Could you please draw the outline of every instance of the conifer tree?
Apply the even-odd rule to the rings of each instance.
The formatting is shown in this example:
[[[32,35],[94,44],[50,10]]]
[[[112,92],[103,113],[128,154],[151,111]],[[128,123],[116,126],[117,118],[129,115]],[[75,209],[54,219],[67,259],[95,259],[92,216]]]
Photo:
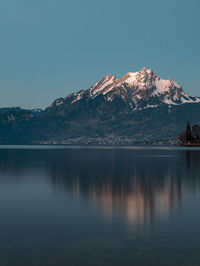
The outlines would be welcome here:
[[[188,121],[186,129],[186,141],[188,142],[192,140],[192,134],[191,127],[189,121]]]

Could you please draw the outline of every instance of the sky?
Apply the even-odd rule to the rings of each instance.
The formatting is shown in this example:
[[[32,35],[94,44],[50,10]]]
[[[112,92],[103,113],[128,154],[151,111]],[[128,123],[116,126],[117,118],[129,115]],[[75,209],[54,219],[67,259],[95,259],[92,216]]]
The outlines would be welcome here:
[[[165,79],[173,78],[183,86],[184,91],[194,96],[200,96],[200,0],[194,0],[83,0],[0,0],[0,107],[15,106],[26,108],[47,108],[56,98],[64,97],[73,92],[88,88],[107,74],[114,74],[118,79],[128,72],[135,72],[145,67],[153,69],[156,74]]]

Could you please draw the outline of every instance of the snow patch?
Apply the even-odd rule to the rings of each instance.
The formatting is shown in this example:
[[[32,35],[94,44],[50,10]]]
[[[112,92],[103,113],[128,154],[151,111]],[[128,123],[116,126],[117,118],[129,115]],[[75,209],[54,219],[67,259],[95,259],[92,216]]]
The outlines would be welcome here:
[[[58,106],[61,105],[63,103],[63,99],[57,99],[55,103],[57,107]]]
[[[156,78],[155,83],[155,85],[157,89],[156,88],[156,93],[163,94],[167,91],[169,91],[169,88],[171,84],[170,80],[165,80],[158,78]]]
[[[72,101],[70,102],[73,103],[80,100],[81,99],[84,92],[84,91],[79,92],[81,93],[76,93],[76,98]]]
[[[147,104],[145,107],[139,108],[136,107],[134,110],[142,110],[150,108],[155,108],[159,106],[160,105],[151,105]]]
[[[111,75],[110,75],[106,76],[106,77],[102,79],[103,80],[93,86],[90,91],[93,97],[94,96],[98,96],[96,95],[105,89],[105,88],[113,83],[115,79],[115,77]],[[99,87],[97,86],[100,85]]]
[[[128,77],[125,81],[125,83],[132,85],[133,85],[136,80],[136,78],[139,73],[140,72],[130,72],[126,74]]]

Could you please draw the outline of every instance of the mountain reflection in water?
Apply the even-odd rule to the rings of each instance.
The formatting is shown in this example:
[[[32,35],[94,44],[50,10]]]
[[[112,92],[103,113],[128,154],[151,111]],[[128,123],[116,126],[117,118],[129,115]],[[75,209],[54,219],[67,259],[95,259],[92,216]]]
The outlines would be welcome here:
[[[198,174],[200,171],[200,151],[196,150],[176,149],[106,149],[75,149],[69,148],[65,149],[0,149],[0,183],[13,182],[18,185],[25,181],[36,182],[41,178],[46,182],[52,184],[52,189],[57,193],[71,193],[75,199],[87,199],[94,209],[100,210],[107,219],[111,219],[116,215],[121,215],[128,225],[143,225],[151,223],[156,219],[169,216],[172,211],[179,207],[184,196],[190,193],[199,193],[200,187],[200,178]]]

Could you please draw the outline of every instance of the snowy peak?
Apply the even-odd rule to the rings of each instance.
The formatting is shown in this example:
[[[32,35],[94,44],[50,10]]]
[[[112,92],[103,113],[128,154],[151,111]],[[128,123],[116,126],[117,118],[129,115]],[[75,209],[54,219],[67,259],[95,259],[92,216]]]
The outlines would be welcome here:
[[[127,84],[133,86],[138,86],[142,89],[148,88],[151,83],[153,83],[157,77],[155,73],[150,69],[144,68],[137,72],[131,72],[127,73],[124,77],[126,78],[124,81]],[[123,80],[123,78],[121,79]]]
[[[140,87],[146,87],[148,82],[152,82],[152,79],[157,77],[154,72],[150,69],[143,68],[141,71],[137,72],[130,72],[126,74],[126,75],[119,79],[118,79],[113,75],[108,75],[103,78],[102,78],[100,82],[98,82],[90,88],[90,93],[92,97],[95,97],[101,93],[104,95],[111,91],[113,89],[117,87],[123,86],[123,85],[131,87],[135,86],[140,85]]]
[[[103,94],[105,93],[105,89],[110,88],[108,87],[112,87],[112,86],[115,82],[116,81],[116,77],[113,75],[108,75],[104,77],[98,82],[89,89],[91,97],[96,97],[98,94],[103,93]]]
[[[151,89],[155,86],[154,90],[161,94],[165,93],[171,89],[178,89],[182,90],[182,87],[176,82],[172,79],[166,80],[162,79],[154,73],[152,69],[142,68],[143,69],[138,72],[130,72],[125,75],[122,79],[126,78],[124,81],[126,84],[137,87],[138,89],[142,89],[146,90]]]
[[[116,98],[121,99],[130,109],[134,110],[152,107],[156,107],[162,104],[174,105],[178,105],[186,103],[196,103],[200,102],[200,98],[187,95],[182,89],[181,85],[172,79],[165,80],[156,75],[152,69],[148,69],[144,67],[138,72],[129,72],[121,78],[117,80],[114,75],[108,75],[102,78],[102,79],[87,90],[83,90],[77,93],[74,93],[63,99],[63,98],[56,100],[55,104],[58,106],[63,104],[66,100],[73,104],[85,99],[93,100],[100,95],[103,96],[106,101],[111,102]]]

